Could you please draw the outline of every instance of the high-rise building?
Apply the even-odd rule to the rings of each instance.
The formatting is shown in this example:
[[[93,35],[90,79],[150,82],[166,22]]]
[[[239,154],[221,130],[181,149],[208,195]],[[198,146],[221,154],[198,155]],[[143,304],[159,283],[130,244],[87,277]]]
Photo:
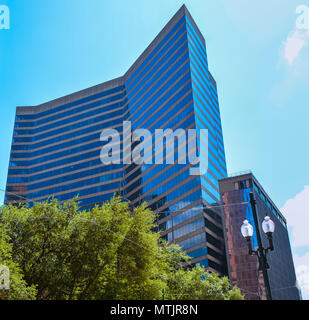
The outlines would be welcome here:
[[[17,107],[8,175],[5,203],[41,201],[50,197],[55,197],[62,202],[78,195],[82,208],[90,208],[111,198],[118,191],[135,206],[146,200],[152,209],[159,214],[158,224],[164,238],[179,244],[192,256],[192,263],[198,263],[222,274],[226,273],[225,250],[221,216],[209,208],[220,201],[219,186],[218,180],[226,177],[226,164],[216,83],[209,70],[204,38],[193,20],[186,7],[182,7],[146,49],[124,76],[37,106]],[[208,137],[207,141],[198,134],[197,143],[201,161],[200,166],[208,167],[207,173],[200,175],[190,175],[191,164],[156,164],[148,162],[143,164],[126,163],[104,165],[100,159],[101,148],[107,143],[100,140],[102,130],[109,128],[115,129],[121,132],[120,138],[122,142],[123,121],[131,121],[132,129],[145,128],[151,132],[153,138],[156,129],[198,129],[208,129]],[[181,146],[178,138],[176,157]],[[202,150],[209,150],[207,155]],[[127,131],[123,134],[127,139]]]
[[[259,270],[258,259],[256,255],[249,256],[248,251],[247,241],[241,235],[240,228],[244,220],[248,220],[254,229],[252,240],[252,244],[254,249],[258,247],[255,227],[250,199],[250,192],[254,193],[262,243],[264,248],[269,248],[269,243],[267,237],[261,229],[262,222],[267,215],[275,222],[275,230],[273,235],[274,251],[270,251],[267,256],[269,266],[268,273],[272,297],[275,300],[300,300],[300,292],[297,283],[289,239],[286,220],[282,214],[264,190],[253,174],[249,172],[223,179],[219,182],[221,197],[223,203],[225,236],[226,238],[226,248],[229,276],[231,281],[240,288],[246,299],[253,300],[262,300],[266,299],[266,295],[265,286],[262,274]]]

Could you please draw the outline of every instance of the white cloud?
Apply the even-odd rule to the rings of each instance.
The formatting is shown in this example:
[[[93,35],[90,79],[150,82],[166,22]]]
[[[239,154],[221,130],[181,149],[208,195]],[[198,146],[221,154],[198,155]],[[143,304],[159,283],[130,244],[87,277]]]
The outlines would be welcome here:
[[[290,66],[292,66],[302,50],[308,42],[309,38],[309,31],[308,31],[296,29],[291,32],[290,33],[287,38],[283,43],[283,58],[287,61]]]
[[[280,78],[269,88],[268,98],[271,104],[275,107],[288,107],[292,105],[296,93],[303,92],[303,90],[308,90],[309,54],[309,30],[303,30],[295,29],[289,33],[286,40],[282,42],[279,52],[279,58],[277,67]]]
[[[303,248],[309,245],[308,227],[309,223],[309,186],[305,186],[303,190],[293,198],[286,202],[281,210],[287,219],[288,225],[291,231],[291,241],[292,249],[295,253],[297,248]],[[301,256],[294,254],[294,261],[296,272],[297,278],[300,286],[302,290],[303,299],[309,300],[309,251]]]
[[[304,301],[305,300],[309,300],[309,251],[307,254],[302,257],[294,256],[294,260],[297,278],[298,279],[298,283],[301,288],[302,293]]]
[[[303,246],[309,245],[308,227],[309,223],[309,186],[305,186],[303,190],[293,198],[287,201],[283,206],[282,211],[286,218],[289,226],[292,230],[293,234],[293,241],[292,243],[294,247]]]

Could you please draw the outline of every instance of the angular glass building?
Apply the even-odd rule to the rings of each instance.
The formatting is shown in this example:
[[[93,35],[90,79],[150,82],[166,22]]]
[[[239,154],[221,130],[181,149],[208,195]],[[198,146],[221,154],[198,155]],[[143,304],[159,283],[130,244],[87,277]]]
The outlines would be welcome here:
[[[159,214],[158,225],[164,238],[179,244],[192,256],[192,263],[197,263],[223,274],[227,273],[221,216],[210,208],[220,201],[218,180],[226,177],[226,164],[216,83],[209,70],[204,38],[184,5],[168,23],[137,60],[124,76],[40,105],[17,108],[7,184],[6,203],[41,201],[50,197],[56,197],[61,202],[78,195],[82,207],[86,209],[110,199],[115,193],[120,193],[136,206],[146,200],[150,207]],[[100,152],[106,142],[100,140],[102,130],[112,128],[121,132],[121,152],[124,145],[122,137],[128,138],[128,133],[123,131],[123,121],[131,121],[132,130],[144,128],[150,131],[152,140],[156,129],[198,129],[208,129],[208,137],[207,141],[198,134],[197,144],[201,161],[200,166],[208,169],[204,175],[190,175],[191,164],[165,164],[158,164],[148,160],[147,164],[123,163],[106,165],[100,161]],[[175,158],[181,145],[180,140],[175,139]],[[151,151],[149,158],[155,156]]]
[[[245,173],[224,179],[219,182],[222,201],[226,206],[223,207],[227,257],[229,276],[231,282],[240,288],[246,299],[251,300],[266,300],[266,295],[265,286],[262,272],[258,270],[259,266],[256,255],[249,256],[247,242],[241,235],[240,228],[245,218],[253,226],[254,230],[252,241],[252,246],[255,250],[258,246],[256,232],[250,200],[250,192],[253,192],[256,202],[257,213],[262,243],[264,248],[269,248],[269,243],[267,237],[262,230],[261,225],[265,216],[269,216],[275,224],[275,230],[273,235],[274,251],[270,251],[267,256],[268,263],[270,267],[268,271],[271,292],[273,300],[299,300],[301,296],[297,283],[289,239],[286,220],[282,214],[270,198],[252,173]]]

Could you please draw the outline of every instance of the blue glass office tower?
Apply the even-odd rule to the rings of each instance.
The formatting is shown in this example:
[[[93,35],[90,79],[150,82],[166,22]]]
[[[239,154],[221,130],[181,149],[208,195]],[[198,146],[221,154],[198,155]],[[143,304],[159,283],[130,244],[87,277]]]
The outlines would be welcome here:
[[[216,83],[208,68],[205,40],[184,5],[164,28],[124,76],[82,91],[33,107],[17,107],[7,184],[6,203],[28,201],[40,201],[52,196],[64,201],[78,195],[83,208],[88,208],[111,198],[113,194],[119,192],[126,198],[130,199],[135,206],[146,200],[152,209],[159,214],[158,225],[163,237],[168,240],[180,244],[192,257],[192,263],[199,263],[222,274],[226,274],[226,266],[221,216],[209,208],[220,200],[218,180],[226,177],[226,167]],[[103,165],[100,160],[100,151],[105,142],[99,141],[102,129],[113,128],[121,132],[123,121],[131,121],[132,129],[145,128],[154,134],[155,129],[208,129],[208,159],[201,164],[208,167],[207,173],[200,176],[192,176],[189,172],[192,164],[119,164]],[[203,139],[198,139],[198,145],[202,161],[206,156],[203,151],[207,144]]]

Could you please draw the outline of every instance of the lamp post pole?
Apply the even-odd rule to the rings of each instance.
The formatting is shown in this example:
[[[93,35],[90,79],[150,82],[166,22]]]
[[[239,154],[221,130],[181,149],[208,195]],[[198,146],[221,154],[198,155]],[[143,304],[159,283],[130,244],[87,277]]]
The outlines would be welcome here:
[[[267,300],[272,300],[271,290],[269,281],[268,272],[267,270],[269,267],[266,256],[268,249],[264,249],[261,238],[256,208],[256,199],[255,201],[253,192],[250,192],[250,202],[252,209],[256,233],[257,237],[258,247],[257,253],[253,251],[257,255],[259,262],[259,270],[261,270],[262,271],[265,285],[266,293]],[[251,253],[252,255],[252,250],[251,249]]]

